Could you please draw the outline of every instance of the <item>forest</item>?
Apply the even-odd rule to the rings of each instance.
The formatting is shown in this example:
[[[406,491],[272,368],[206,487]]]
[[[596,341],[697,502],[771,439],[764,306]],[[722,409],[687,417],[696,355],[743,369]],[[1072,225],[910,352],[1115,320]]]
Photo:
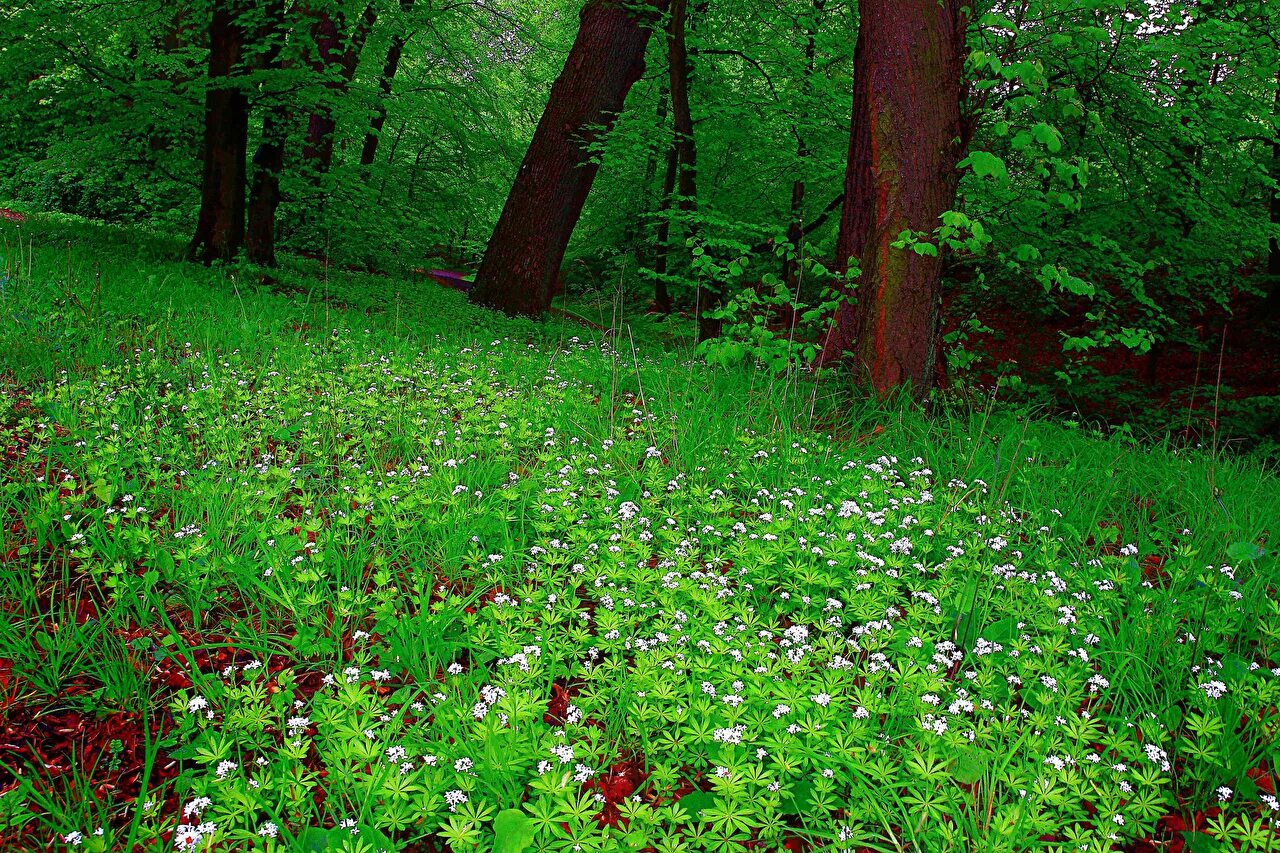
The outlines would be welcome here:
[[[4,0],[0,29],[0,850],[489,853],[1280,852],[1280,0]]]

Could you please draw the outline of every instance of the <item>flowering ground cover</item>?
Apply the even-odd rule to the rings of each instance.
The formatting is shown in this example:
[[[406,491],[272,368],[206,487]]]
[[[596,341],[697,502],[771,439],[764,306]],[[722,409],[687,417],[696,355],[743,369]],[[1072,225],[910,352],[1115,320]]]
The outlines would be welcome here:
[[[0,416],[0,845],[7,849],[107,850],[710,851],[1280,850],[1275,777],[1280,679],[1280,604],[1275,539],[1280,500],[1276,479],[1249,462],[1135,444],[989,410],[926,417],[833,397],[834,387],[710,369],[623,331],[606,337],[580,326],[501,320],[432,285],[300,270],[282,276],[287,294],[250,287],[236,272],[197,270],[163,261],[166,242],[73,226],[7,226]]]

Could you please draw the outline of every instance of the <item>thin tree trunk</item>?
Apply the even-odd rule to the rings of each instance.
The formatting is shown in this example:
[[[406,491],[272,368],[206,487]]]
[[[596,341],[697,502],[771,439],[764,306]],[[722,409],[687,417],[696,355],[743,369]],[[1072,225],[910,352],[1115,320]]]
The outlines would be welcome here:
[[[665,233],[662,220],[654,227],[652,223],[645,222],[645,217],[653,208],[654,195],[651,190],[657,171],[658,153],[651,148],[647,154],[643,183],[644,190],[641,215],[636,218],[640,235],[638,242],[637,259],[640,266],[649,266],[657,273],[657,265],[660,258],[665,275]],[[657,208],[660,215],[668,211],[675,178],[672,162],[674,151],[670,137],[666,137],[669,142],[666,153],[662,158],[667,165],[662,184],[657,195]],[[660,133],[666,130],[668,113],[669,91],[668,79],[664,77],[660,83],[656,109],[656,127]],[[665,281],[655,279],[653,309],[662,314],[670,314],[672,308],[670,295]]]
[[[345,95],[357,69],[360,54],[366,40],[376,21],[377,13],[375,5],[369,4],[343,46],[343,38],[338,25],[330,14],[321,11],[312,30],[318,53],[311,69],[323,77],[326,94],[309,118],[303,158],[314,177],[328,172],[332,164],[336,123],[333,106]]]
[[[202,199],[195,233],[187,251],[188,258],[206,263],[235,258],[243,244],[245,227],[245,180],[249,109],[247,95],[235,79],[244,48],[245,32],[237,16],[244,10],[236,0],[216,0],[210,21],[209,76],[205,99],[205,133],[203,149]]]
[[[883,394],[909,383],[917,400],[926,396],[932,384],[941,291],[941,258],[891,247],[903,231],[932,233],[954,201],[959,176],[956,167],[967,132],[961,113],[964,43],[971,7],[967,0],[862,0],[855,63],[855,110],[846,203],[838,249],[842,261],[860,252],[862,264],[852,328],[837,329],[852,345],[859,369],[878,394]]]
[[[277,210],[281,201],[280,180],[284,165],[285,143],[291,114],[280,93],[273,94],[263,119],[262,137],[252,159],[251,181],[247,214],[246,254],[249,262],[262,266],[275,266],[275,222]],[[262,58],[262,67],[268,71],[277,73],[283,69],[281,57],[285,32],[285,0],[270,0],[265,9],[267,20],[263,27],[268,47]]]
[[[804,237],[804,205],[806,186],[803,176],[804,163],[811,154],[801,124],[797,121],[797,171],[799,175],[793,183],[787,239],[793,254],[783,260],[783,277],[789,292],[794,293],[798,286],[802,244]],[[816,44],[816,33],[826,0],[813,0],[815,17],[808,31],[805,45],[804,100],[803,105],[807,106],[815,66]]]
[[[403,30],[394,34],[386,56],[380,82],[380,96],[363,144],[360,162],[362,167],[368,167],[375,162],[379,142],[388,114],[387,101],[391,94],[394,81],[408,37]],[[401,0],[400,8],[403,15],[407,15],[413,8],[415,0]]]
[[[660,219],[655,237],[655,250],[654,271],[659,277],[655,279],[655,309],[664,314],[670,314],[673,307],[672,299],[664,277],[668,272],[670,249],[670,213],[679,165],[677,148],[673,144],[668,147],[666,158],[666,165],[659,206]]]
[[[590,146],[599,136],[598,127],[611,128],[632,85],[643,73],[645,49],[650,36],[652,19],[665,8],[666,0],[650,0],[641,12],[622,0],[589,0],[581,12],[578,34],[563,69],[552,88],[549,99],[487,248],[471,295],[472,301],[516,315],[539,316],[546,310],[570,238],[598,170],[590,154]]]
[[[691,73],[686,39],[687,11],[687,0],[671,0],[667,34],[669,75],[676,161],[675,202],[688,233],[694,233],[692,218],[697,211],[697,151],[690,105],[690,81]],[[719,337],[722,322],[712,318],[707,314],[720,306],[724,296],[718,284],[703,287],[700,283],[694,297],[698,328],[698,341]]]

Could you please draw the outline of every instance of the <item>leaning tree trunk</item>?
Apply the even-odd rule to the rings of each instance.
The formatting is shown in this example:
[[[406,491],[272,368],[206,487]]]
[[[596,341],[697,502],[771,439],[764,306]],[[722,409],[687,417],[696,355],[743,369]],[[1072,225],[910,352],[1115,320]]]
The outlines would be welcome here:
[[[290,112],[279,91],[271,93],[271,100],[263,117],[262,137],[252,159],[252,171],[247,216],[246,252],[249,262],[263,266],[275,266],[275,227],[276,213],[281,201],[280,180],[283,171],[287,130],[290,123]],[[285,0],[270,0],[265,9],[267,19],[264,25],[264,35],[268,46],[262,58],[262,67],[274,76],[284,69],[281,56],[285,34]]]
[[[388,113],[387,101],[391,94],[394,80],[397,73],[408,37],[403,29],[394,35],[386,55],[380,82],[380,96],[368,129],[362,149],[360,162],[362,167],[368,167],[375,162],[378,146]],[[415,0],[401,0],[401,15],[406,15],[412,10]]]
[[[563,70],[553,85],[548,102],[487,247],[471,296],[472,301],[517,315],[538,316],[545,311],[570,238],[598,170],[590,151],[601,130],[611,127],[632,85],[641,75],[653,18],[665,8],[666,0],[650,0],[640,12],[623,0],[589,0],[581,12],[579,30]]]
[[[855,105],[845,208],[837,247],[839,263],[859,254],[861,263],[856,305],[841,312],[823,353],[824,361],[851,349],[862,375],[881,395],[909,383],[916,398],[923,398],[931,387],[941,291],[941,258],[891,246],[903,231],[934,233],[941,215],[953,205],[958,181],[957,164],[967,132],[962,114],[964,40],[971,8],[969,0],[861,0],[859,36],[855,53]]]
[[[210,21],[209,76],[205,99],[205,126],[201,204],[195,233],[187,251],[188,258],[206,263],[234,258],[243,245],[245,226],[245,182],[249,108],[247,94],[234,78],[244,50],[245,33],[238,16],[244,11],[237,0],[216,0]]]

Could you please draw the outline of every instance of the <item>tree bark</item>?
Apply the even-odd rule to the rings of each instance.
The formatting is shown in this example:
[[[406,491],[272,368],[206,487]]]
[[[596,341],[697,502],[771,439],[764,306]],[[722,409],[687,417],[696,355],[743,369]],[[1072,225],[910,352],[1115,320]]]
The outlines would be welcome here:
[[[654,17],[665,9],[667,0],[650,0],[640,12],[621,0],[588,0],[580,15],[580,25],[573,47],[557,80],[486,250],[471,296],[472,301],[516,315],[539,316],[545,311],[569,241],[599,167],[590,154],[590,144],[600,136],[599,127],[610,129],[632,85],[643,72],[645,51]]]
[[[882,395],[909,383],[917,400],[926,396],[932,384],[941,291],[941,259],[891,247],[903,231],[932,233],[954,201],[959,176],[956,166],[968,133],[962,114],[964,41],[972,5],[969,0],[862,0],[855,58],[855,97],[845,203],[837,246],[839,267],[858,254],[861,262],[856,305],[843,307],[824,346],[822,361],[829,362],[851,351],[863,379]]]
[[[345,46],[338,24],[327,11],[320,12],[312,29],[312,36],[317,49],[316,59],[312,63],[312,70],[323,77],[326,93],[309,118],[303,157],[313,176],[327,173],[332,165],[336,124],[333,107],[345,95],[357,69],[360,54],[377,17],[376,7],[372,3],[367,5],[359,21],[346,39]]]
[[[275,225],[276,213],[281,201],[280,178],[283,171],[287,130],[290,123],[290,112],[279,93],[274,93],[263,117],[262,137],[252,159],[251,182],[247,214],[246,252],[249,262],[262,266],[275,266]],[[285,35],[285,0],[271,0],[265,7],[266,17],[264,32],[268,45],[262,59],[262,67],[268,71],[279,72],[284,68],[281,57]]]
[[[187,251],[188,259],[207,263],[235,258],[243,244],[245,229],[245,180],[249,109],[247,94],[235,79],[244,50],[245,32],[238,18],[244,9],[238,0],[215,0],[210,21],[209,71],[205,100],[205,124],[201,204],[195,233]]]
[[[368,167],[375,162],[379,142],[388,114],[387,101],[391,94],[394,81],[408,37],[403,30],[394,34],[385,59],[380,82],[380,96],[363,144],[360,162],[362,167]],[[400,8],[403,15],[407,15],[413,8],[415,0],[401,0]]]

